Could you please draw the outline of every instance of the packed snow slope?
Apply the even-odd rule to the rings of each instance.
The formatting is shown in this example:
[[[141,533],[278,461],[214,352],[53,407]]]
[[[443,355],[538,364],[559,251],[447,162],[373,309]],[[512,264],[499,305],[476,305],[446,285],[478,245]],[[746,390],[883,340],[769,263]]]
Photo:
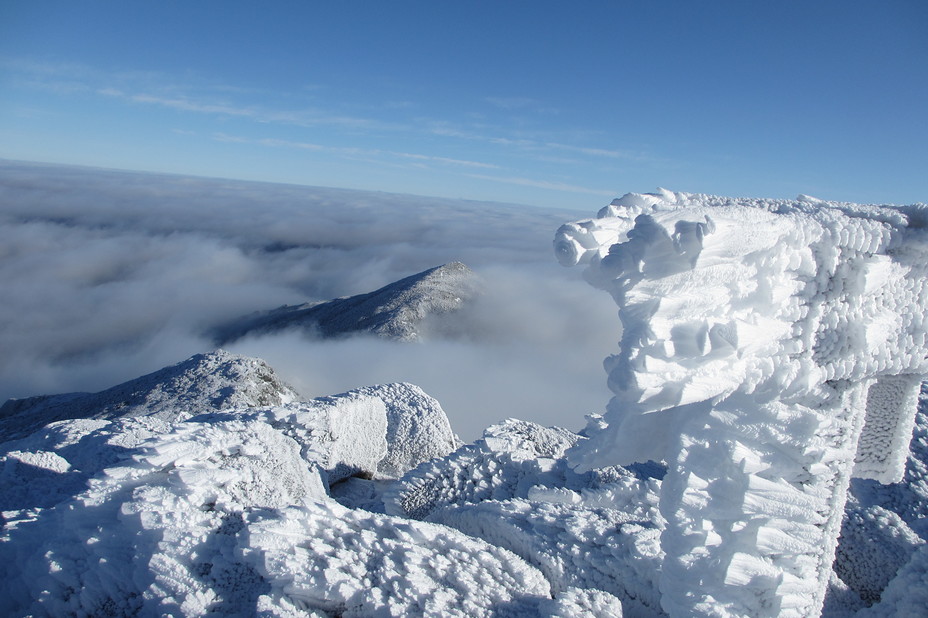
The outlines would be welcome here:
[[[284,306],[273,310],[245,317],[218,329],[214,336],[218,345],[222,345],[251,334],[262,334],[295,328],[305,329],[323,337],[336,337],[356,333],[366,333],[401,341],[414,341],[418,339],[422,322],[427,318],[455,311],[478,292],[477,276],[465,265],[459,262],[451,262],[402,279],[370,293],[336,299],[326,302]]]
[[[902,479],[922,382],[928,373],[925,309],[928,302],[928,205],[900,207],[828,203],[801,195],[796,201],[733,199],[662,191],[655,194],[628,194],[602,209],[596,217],[561,226],[555,237],[555,252],[563,265],[585,264],[585,279],[610,293],[618,307],[623,331],[618,353],[604,360],[612,393],[602,427],[591,428],[591,439],[574,447],[567,456],[579,469],[652,460],[667,462],[659,506],[667,525],[662,533],[661,604],[670,615],[812,616],[823,610],[851,476],[891,483]]]

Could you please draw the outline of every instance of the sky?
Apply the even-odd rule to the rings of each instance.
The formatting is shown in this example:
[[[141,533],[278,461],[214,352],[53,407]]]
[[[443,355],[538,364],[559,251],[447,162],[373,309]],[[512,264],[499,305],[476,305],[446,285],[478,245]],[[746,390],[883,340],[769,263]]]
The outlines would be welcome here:
[[[657,188],[735,196],[791,198],[803,193],[830,200],[876,203],[910,203],[928,200],[928,121],[928,4],[921,0],[873,1],[561,2],[546,1],[395,2],[87,1],[0,1],[0,158],[504,202],[592,211],[623,193]]]

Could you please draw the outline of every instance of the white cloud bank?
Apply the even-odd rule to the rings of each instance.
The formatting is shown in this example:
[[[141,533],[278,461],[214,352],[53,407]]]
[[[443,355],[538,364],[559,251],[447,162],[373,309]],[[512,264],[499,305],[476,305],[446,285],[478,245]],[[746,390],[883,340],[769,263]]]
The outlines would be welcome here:
[[[361,338],[334,342],[311,341],[296,333],[249,339],[231,347],[236,351],[262,357],[308,396],[316,396],[379,382],[403,380],[419,384],[443,403],[462,438],[474,438],[485,425],[510,416],[580,428],[583,414],[598,411],[609,396],[599,362],[618,340],[613,309],[607,300],[557,265],[550,252],[551,233],[570,214],[504,205],[385,194],[0,162],[0,288],[5,292],[0,315],[0,399],[50,393],[99,390],[212,348],[203,334],[213,325],[255,310],[370,291],[405,276],[448,261],[463,260],[485,279],[488,293],[453,322],[433,323],[427,343],[408,345]],[[590,316],[590,306],[603,308]]]

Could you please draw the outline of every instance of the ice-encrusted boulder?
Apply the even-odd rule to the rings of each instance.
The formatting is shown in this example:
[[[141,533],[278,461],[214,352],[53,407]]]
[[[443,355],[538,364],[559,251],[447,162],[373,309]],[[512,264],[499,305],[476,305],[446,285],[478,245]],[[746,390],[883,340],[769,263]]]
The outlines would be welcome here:
[[[568,456],[580,469],[654,459],[668,462],[659,504],[667,525],[662,537],[662,606],[672,615],[816,615],[822,608],[851,475],[891,482],[902,477],[921,381],[928,373],[925,310],[928,293],[928,206],[891,207],[828,203],[802,196],[797,201],[732,199],[662,191],[656,194],[628,194],[601,210],[596,218],[566,224],[557,231],[554,250],[563,265],[585,264],[587,280],[613,295],[623,327],[619,351],[604,362],[613,396],[607,407],[604,427],[590,430],[590,440],[578,444]]]
[[[210,410],[276,405],[298,400],[298,394],[277,377],[273,369],[262,360],[233,354],[220,349],[206,354],[198,354],[177,364],[96,393],[71,393],[8,400],[0,409],[0,441],[24,436],[49,423],[60,420],[80,418],[111,419],[123,417],[150,416],[170,422],[179,421]]]
[[[453,431],[449,420],[440,403],[417,386],[406,383],[394,383],[360,388],[352,392],[380,399],[384,403],[387,420],[386,436],[387,452],[377,465],[376,473],[379,478],[397,478],[424,462],[434,458],[446,456],[462,444]]]
[[[320,336],[328,338],[360,333],[367,333],[394,340],[415,341],[419,339],[422,322],[430,316],[438,316],[455,311],[476,295],[480,287],[476,274],[461,262],[451,262],[407,277],[369,293],[322,302],[283,306],[276,309],[251,315],[216,329],[213,336],[219,346],[252,334],[261,334],[296,328],[308,330]]]
[[[321,463],[327,471],[330,482],[335,483],[356,474],[381,479],[398,477],[423,462],[451,453],[460,443],[439,403],[417,386],[406,383],[393,383],[359,388],[336,395],[282,405],[221,412],[240,418],[254,418],[267,422],[297,440],[308,454],[307,458]]]
[[[295,440],[305,461],[314,463],[324,470],[327,482],[334,483],[357,474],[371,475],[387,452],[386,434],[387,430],[387,418],[384,403],[380,398],[353,391],[342,394],[318,398],[304,402],[296,402],[283,405],[224,411],[194,417],[190,420],[215,422],[227,418],[263,422]]]

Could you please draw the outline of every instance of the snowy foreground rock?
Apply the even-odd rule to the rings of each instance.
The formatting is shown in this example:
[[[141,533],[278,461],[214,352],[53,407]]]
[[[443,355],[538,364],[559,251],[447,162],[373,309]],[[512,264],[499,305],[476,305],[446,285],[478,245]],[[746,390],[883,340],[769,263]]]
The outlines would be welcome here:
[[[593,586],[553,585],[542,571],[503,546],[440,524],[347,507],[360,493],[339,489],[349,484],[388,484],[417,466],[449,454],[459,444],[439,403],[411,384],[370,386],[336,396],[266,405],[225,406],[206,395],[225,378],[213,375],[187,382],[187,391],[169,389],[192,367],[265,366],[259,361],[219,352],[197,357],[106,392],[158,392],[148,412],[142,404],[125,407],[126,416],[112,414],[108,397],[78,396],[70,409],[59,396],[52,417],[64,416],[32,434],[0,444],[0,505],[3,527],[0,537],[0,615],[366,616],[619,616],[623,607],[616,597]],[[41,409],[21,404],[0,423],[18,428],[16,409],[34,420]],[[246,389],[252,375],[246,371],[219,389],[225,393]],[[381,512],[377,490],[362,500]],[[192,415],[188,402],[198,401],[202,414]]]
[[[922,381],[928,373],[925,311],[928,291],[928,206],[888,207],[827,203],[803,196],[796,201],[740,200],[662,191],[656,194],[629,194],[601,210],[596,218],[566,224],[557,231],[554,250],[563,265],[586,264],[585,279],[613,295],[623,327],[619,351],[604,362],[613,396],[604,419],[589,429],[590,438],[569,450],[568,459],[578,470],[652,460],[668,463],[660,494],[662,564],[660,568],[661,607],[671,615],[815,616],[824,608],[851,476],[888,483],[903,479]],[[895,538],[901,556],[923,542],[897,517],[883,509],[885,526],[909,530]],[[853,570],[866,562],[847,546],[841,567],[866,602],[880,597],[866,592]],[[847,541],[881,514],[862,505],[850,518],[844,534]],[[922,549],[903,570],[908,581],[925,583]],[[872,565],[864,567],[863,579],[873,580]]]

